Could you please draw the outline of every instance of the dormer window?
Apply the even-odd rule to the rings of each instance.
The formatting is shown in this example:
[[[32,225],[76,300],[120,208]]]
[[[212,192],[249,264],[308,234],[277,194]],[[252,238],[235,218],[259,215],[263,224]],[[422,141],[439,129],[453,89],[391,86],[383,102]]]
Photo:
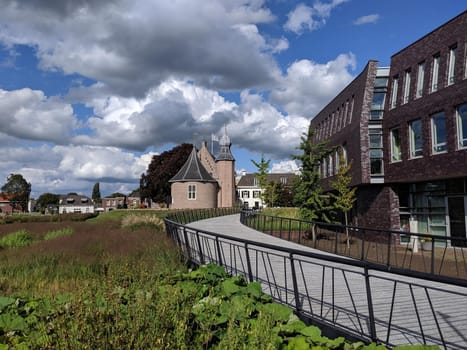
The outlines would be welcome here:
[[[69,204],[74,203],[74,199],[72,198],[67,198],[67,204]]]

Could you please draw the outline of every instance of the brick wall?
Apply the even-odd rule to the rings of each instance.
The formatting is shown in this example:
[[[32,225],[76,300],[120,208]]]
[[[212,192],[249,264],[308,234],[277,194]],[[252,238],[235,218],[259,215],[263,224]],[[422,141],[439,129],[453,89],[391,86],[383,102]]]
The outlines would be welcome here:
[[[383,136],[385,152],[385,182],[409,182],[424,181],[447,178],[461,177],[467,175],[467,150],[457,150],[456,106],[467,102],[466,56],[467,52],[467,11],[427,35],[393,56],[391,60],[390,79],[389,88],[392,88],[392,80],[394,76],[399,75],[399,84],[397,106],[393,109],[387,111],[383,123]],[[445,113],[447,121],[446,125],[447,135],[447,153],[437,154],[432,154],[432,133],[430,116],[441,111]],[[409,159],[409,133],[408,122],[418,118],[422,118],[423,138],[423,158]],[[402,162],[390,163],[390,129],[399,126],[401,131],[401,140]],[[457,44],[455,72],[455,83],[447,87],[449,54],[450,48]],[[422,98],[415,98],[417,79],[418,63],[425,61],[425,73]],[[438,88],[437,92],[430,92],[431,82],[433,71],[433,55],[440,55]],[[404,83],[402,79],[407,69],[411,69],[411,81],[409,103],[402,104]],[[389,90],[388,95],[393,94]]]
[[[174,205],[171,207],[175,209],[186,208],[217,208],[217,183],[211,182],[202,183],[200,182],[175,182],[171,184],[172,202]],[[188,185],[196,185],[196,200],[188,200]]]

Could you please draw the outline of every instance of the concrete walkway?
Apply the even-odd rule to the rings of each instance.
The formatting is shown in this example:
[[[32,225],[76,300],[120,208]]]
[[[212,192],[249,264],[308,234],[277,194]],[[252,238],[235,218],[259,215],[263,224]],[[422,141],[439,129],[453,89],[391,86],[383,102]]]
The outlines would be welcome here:
[[[375,271],[369,271],[369,281],[365,279],[364,271],[361,267],[295,255],[291,259],[291,255],[259,247],[249,246],[247,253],[241,246],[234,246],[230,240],[221,240],[220,246],[222,251],[224,265],[233,272],[246,274],[245,260],[251,261],[254,279],[261,281],[264,291],[279,301],[292,306],[298,305],[301,310],[317,321],[326,323],[358,335],[367,335],[371,333],[371,308],[373,309],[375,332],[380,341],[392,345],[425,343],[430,344],[446,344],[446,349],[467,349],[467,288],[459,287]],[[198,221],[187,225],[192,229],[218,233],[241,239],[245,239],[274,245],[278,247],[295,249],[305,252],[315,252],[327,255],[334,255],[258,232],[242,225],[237,214]],[[206,239],[206,250],[215,250],[214,241],[203,235]],[[371,293],[371,303],[368,302],[367,284]],[[298,301],[293,286],[299,290]]]

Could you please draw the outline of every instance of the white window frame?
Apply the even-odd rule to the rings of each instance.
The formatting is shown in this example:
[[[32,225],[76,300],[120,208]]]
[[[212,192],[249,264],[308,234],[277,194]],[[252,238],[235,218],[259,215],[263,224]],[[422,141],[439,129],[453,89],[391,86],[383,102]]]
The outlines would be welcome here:
[[[463,123],[467,123],[467,103],[461,105],[456,108],[457,130],[458,149],[463,149],[467,148],[467,133],[465,136],[463,133]],[[461,108],[465,109],[465,119],[463,122],[462,118],[460,111]]]
[[[241,193],[241,198],[250,198],[250,191],[248,190],[242,190]]]
[[[393,78],[392,85],[391,96],[390,107],[391,109],[396,107],[397,102],[398,86],[398,76],[394,76]]]
[[[189,184],[187,190],[187,199],[190,200],[196,200],[196,185],[192,184]]]
[[[403,104],[407,103],[409,101],[410,95],[411,74],[411,70],[409,69],[405,71],[404,87]]]
[[[261,198],[261,191],[259,190],[253,190],[253,198]]]
[[[348,158],[347,149],[345,145],[343,145],[341,146],[342,152],[344,163],[345,166],[348,165]]]
[[[401,139],[401,129],[400,127],[396,127],[390,130],[390,145],[391,153],[390,158],[392,163],[402,161]],[[394,133],[397,129],[398,135],[398,141],[399,145],[398,150],[396,150],[395,143],[396,138]]]
[[[329,155],[328,158],[328,176],[333,176],[334,174],[333,159],[332,155]]]
[[[409,122],[409,132],[410,158],[412,159],[417,158],[421,158],[423,155],[423,126],[422,119],[416,119]],[[413,124],[417,122],[421,123],[420,124],[420,130],[421,144],[421,148],[419,149],[416,148],[415,132],[414,131]]]
[[[431,92],[435,92],[438,91],[439,76],[440,54],[433,56],[433,64],[432,73],[431,88]]]
[[[435,154],[443,153],[447,152],[447,141],[446,120],[446,116],[444,112],[440,112],[431,116],[431,124],[432,136],[431,134],[432,142],[432,153]],[[439,136],[435,119],[440,118],[444,119],[445,136],[445,140],[441,141],[439,140]]]
[[[338,148],[335,152],[335,164],[336,172],[338,172],[340,168],[340,152]]]
[[[418,64],[417,83],[416,98],[419,98],[423,96],[424,83],[425,67],[425,62],[422,62]]]
[[[449,86],[455,83],[455,66],[456,60],[457,46],[452,46],[449,50],[449,54],[447,82],[447,86]]]

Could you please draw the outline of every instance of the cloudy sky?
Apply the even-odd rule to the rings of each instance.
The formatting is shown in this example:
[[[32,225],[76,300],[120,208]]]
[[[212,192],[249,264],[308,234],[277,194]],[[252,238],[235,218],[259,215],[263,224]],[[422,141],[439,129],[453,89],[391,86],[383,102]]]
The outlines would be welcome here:
[[[258,160],[263,152],[273,162],[273,172],[293,170],[290,159],[313,116],[359,73],[370,59],[379,60],[382,67],[389,64],[390,56],[464,10],[464,0],[325,0],[315,1],[261,0],[19,0],[0,0],[0,185],[4,184],[9,173],[21,173],[32,185],[33,197],[45,192],[61,193],[76,192],[90,195],[94,182],[100,182],[103,196],[117,191],[127,193],[138,187],[139,177],[145,171],[152,156],[183,142],[197,142],[221,134],[225,125],[233,143],[232,150],[236,159],[236,168],[255,171],[250,159]]]

